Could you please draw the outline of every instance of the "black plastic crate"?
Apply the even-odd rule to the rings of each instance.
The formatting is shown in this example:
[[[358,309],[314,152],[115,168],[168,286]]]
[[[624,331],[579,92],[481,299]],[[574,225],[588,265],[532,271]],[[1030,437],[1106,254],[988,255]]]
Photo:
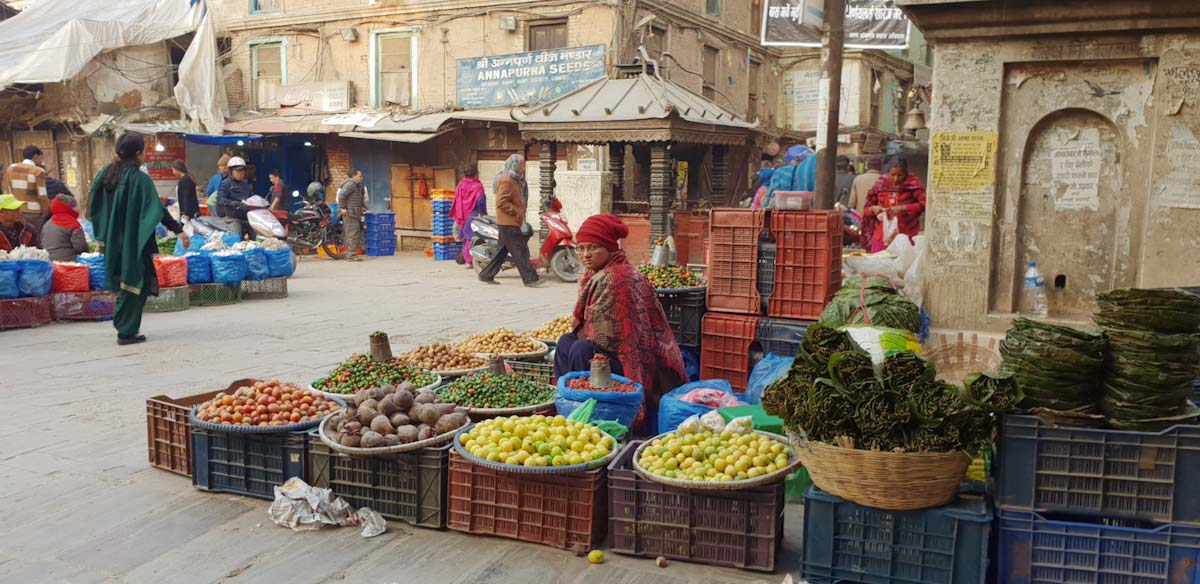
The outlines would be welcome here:
[[[702,323],[703,316],[707,310],[706,303],[706,291],[704,287],[685,291],[676,291],[658,290],[657,293],[671,329],[675,335],[678,344],[682,347],[699,347],[701,343]]]
[[[305,477],[307,432],[275,433],[264,434],[223,432],[194,426],[192,430],[193,486],[203,490],[239,494],[269,500],[274,499],[274,487],[282,484],[292,477]]]
[[[807,321],[766,318],[762,318],[759,323],[757,339],[763,355],[771,353],[784,357],[794,357],[798,355],[801,341],[806,334],[808,328],[816,323],[812,321]]]
[[[775,275],[777,251],[777,243],[767,240],[760,240],[759,245],[757,280],[757,290],[760,296],[762,305],[761,312],[766,315],[769,300],[775,285]]]
[[[387,519],[406,522],[417,527],[445,528],[449,444],[436,448],[427,448],[401,454],[373,457],[351,456],[334,451],[321,441],[315,430],[309,433],[308,475],[307,481],[314,486],[332,489],[335,495],[343,498],[355,508],[369,507]]]

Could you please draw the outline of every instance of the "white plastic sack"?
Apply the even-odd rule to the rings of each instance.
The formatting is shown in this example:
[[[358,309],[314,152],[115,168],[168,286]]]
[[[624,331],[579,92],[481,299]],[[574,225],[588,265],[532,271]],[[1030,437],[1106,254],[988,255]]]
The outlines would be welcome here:
[[[256,209],[247,212],[247,218],[252,228],[261,233],[263,232],[272,234],[276,237],[285,237],[286,233],[282,225],[269,210],[263,209]]]
[[[274,487],[275,497],[269,509],[269,516],[274,523],[297,531],[317,530],[327,525],[338,526],[363,525],[362,537],[371,537],[384,533],[386,529],[386,521],[371,509],[364,507],[355,512],[351,506],[342,498],[335,498],[330,489],[310,486],[301,479],[294,476],[282,485]]]

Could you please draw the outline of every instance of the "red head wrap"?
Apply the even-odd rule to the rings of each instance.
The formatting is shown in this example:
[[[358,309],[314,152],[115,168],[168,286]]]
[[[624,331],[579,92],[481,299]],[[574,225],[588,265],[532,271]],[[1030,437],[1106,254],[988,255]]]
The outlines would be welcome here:
[[[591,216],[585,221],[576,234],[577,243],[593,243],[601,246],[610,252],[615,252],[619,250],[618,240],[625,238],[629,233],[628,227],[617,216],[610,214],[601,214]]]

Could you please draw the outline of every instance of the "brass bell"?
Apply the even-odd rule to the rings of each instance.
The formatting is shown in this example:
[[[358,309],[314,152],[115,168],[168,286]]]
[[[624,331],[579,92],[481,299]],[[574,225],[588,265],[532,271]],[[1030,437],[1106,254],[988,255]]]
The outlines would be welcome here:
[[[906,114],[906,118],[903,128],[906,132],[913,132],[926,128],[925,114],[916,105]]]

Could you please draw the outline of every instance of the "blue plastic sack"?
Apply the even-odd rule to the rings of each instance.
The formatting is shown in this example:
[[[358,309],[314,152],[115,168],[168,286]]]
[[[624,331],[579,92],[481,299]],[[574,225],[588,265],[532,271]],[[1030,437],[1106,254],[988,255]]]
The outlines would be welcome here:
[[[211,256],[203,254],[186,255],[188,266],[188,274],[187,279],[189,285],[196,284],[207,284],[213,282],[212,265]]]
[[[225,255],[210,255],[211,263],[212,279],[214,283],[238,286],[247,276],[247,262],[244,254],[236,253]]]
[[[95,242],[94,224],[89,220],[80,218],[79,221],[82,228],[85,234],[85,239],[89,242]]]
[[[227,247],[231,247],[242,241],[242,237],[234,233],[222,232],[222,240]]]
[[[20,273],[20,267],[16,261],[0,261],[0,299],[14,299],[20,296],[18,281]]]
[[[730,383],[725,380],[704,380],[683,385],[669,392],[662,397],[659,404],[657,433],[673,431],[684,421],[692,415],[703,415],[713,410],[718,409],[701,404],[692,403],[681,400],[682,396],[695,389],[713,389],[737,398]]]
[[[103,291],[108,289],[106,275],[105,256],[100,255],[92,257],[79,257],[78,261],[89,268],[89,290],[94,291]]]
[[[247,269],[246,279],[256,281],[260,281],[270,278],[270,271],[267,256],[263,250],[258,248],[244,250],[243,255],[246,259]]]
[[[207,243],[207,239],[201,235],[197,234],[190,237],[190,245],[185,248],[181,239],[177,239],[173,255],[180,256],[190,252],[200,252],[202,247]]]
[[[266,255],[269,271],[269,278],[286,278],[291,276],[294,270],[293,255],[291,249],[282,249],[278,250],[262,250]]]
[[[750,405],[757,405],[761,403],[761,397],[766,387],[785,376],[789,371],[794,361],[794,357],[786,357],[777,355],[773,353],[769,353],[755,365],[749,377],[745,399]]]
[[[689,382],[700,381],[700,355],[698,350],[690,348],[681,347],[681,352],[685,366],[685,370],[688,377]]]
[[[37,297],[51,294],[53,267],[49,261],[33,260],[17,260],[20,270],[20,274],[18,278],[18,287],[21,297]]]
[[[613,381],[633,385],[637,391],[629,393],[571,389],[566,385],[571,379],[590,378],[590,372],[571,372],[559,377],[555,401],[558,415],[568,416],[590,398],[597,401],[591,418],[598,420],[614,420],[629,428],[633,427],[635,418],[642,407],[644,399],[643,386],[619,375],[612,375]]]

